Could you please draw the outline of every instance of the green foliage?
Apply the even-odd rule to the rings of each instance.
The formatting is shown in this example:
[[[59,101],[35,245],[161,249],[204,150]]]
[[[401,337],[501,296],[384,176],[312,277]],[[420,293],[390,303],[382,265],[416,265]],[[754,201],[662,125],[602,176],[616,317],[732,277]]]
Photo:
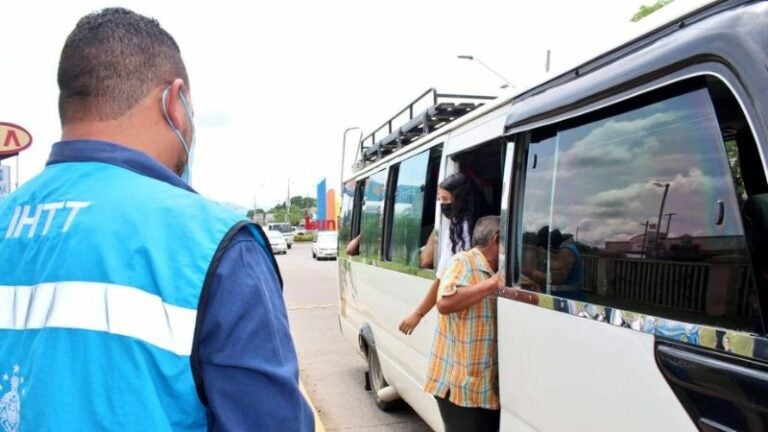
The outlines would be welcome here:
[[[381,233],[381,215],[376,211],[369,211],[363,213],[361,229],[360,254],[369,257],[378,257],[380,253]]]
[[[305,216],[309,216],[312,208],[316,207],[316,199],[310,197],[292,196],[291,201],[290,213],[288,208],[284,202],[276,205],[271,209],[266,211],[262,209],[253,210],[249,210],[247,215],[250,219],[254,214],[265,213],[272,213],[275,222],[287,222],[293,225],[303,225]]]
[[[308,197],[294,196],[290,198],[291,208],[295,207],[308,210],[316,206],[318,201],[314,198]]]
[[[307,234],[298,234],[294,235],[294,242],[310,242],[314,241],[314,235],[310,233],[305,233]]]
[[[636,22],[642,19],[661,8],[672,2],[674,0],[658,0],[657,2],[649,6],[642,5],[640,8],[631,19],[632,22]]]
[[[392,233],[391,250],[392,261],[401,264],[409,266],[418,267],[419,263],[419,259],[421,231],[421,219],[404,212],[396,216],[395,225]]]

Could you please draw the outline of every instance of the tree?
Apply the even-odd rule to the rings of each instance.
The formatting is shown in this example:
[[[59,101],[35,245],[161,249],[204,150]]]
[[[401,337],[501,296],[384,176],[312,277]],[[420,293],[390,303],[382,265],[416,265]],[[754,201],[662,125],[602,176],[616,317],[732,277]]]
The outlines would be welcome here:
[[[292,225],[298,225],[303,223],[305,216],[309,209],[316,206],[316,199],[309,197],[293,196],[290,200],[290,213],[285,203],[281,203],[272,208],[269,212],[273,215],[274,220],[277,222],[288,222]]]
[[[308,209],[316,206],[316,199],[309,197],[293,196],[290,201],[291,203],[291,208],[295,207],[303,209]]]
[[[631,19],[632,22],[637,22],[642,19],[661,8],[672,2],[674,0],[658,0],[657,2],[649,6],[642,5],[640,8]]]

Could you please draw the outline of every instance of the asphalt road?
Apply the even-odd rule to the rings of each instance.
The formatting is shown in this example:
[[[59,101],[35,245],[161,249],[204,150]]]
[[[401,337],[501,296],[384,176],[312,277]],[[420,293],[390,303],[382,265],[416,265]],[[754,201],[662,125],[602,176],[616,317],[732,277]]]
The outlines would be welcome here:
[[[326,431],[388,431],[421,432],[432,431],[409,406],[394,412],[383,412],[376,407],[371,394],[364,389],[364,373],[367,368],[365,361],[341,335],[338,319],[337,261],[314,261],[311,256],[311,243],[295,243],[286,255],[277,256],[284,283],[284,293],[293,335],[299,359],[301,379],[313,404],[317,410]]]

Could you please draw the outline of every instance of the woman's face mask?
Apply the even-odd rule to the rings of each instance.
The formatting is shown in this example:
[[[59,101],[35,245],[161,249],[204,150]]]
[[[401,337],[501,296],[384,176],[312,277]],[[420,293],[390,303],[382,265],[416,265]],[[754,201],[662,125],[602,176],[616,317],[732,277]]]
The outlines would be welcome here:
[[[442,203],[440,204],[441,212],[446,218],[451,219],[452,219],[453,214],[452,209],[452,203]]]
[[[452,208],[453,195],[445,189],[438,188],[437,199],[440,204],[441,212],[446,218],[451,219],[453,215]]]

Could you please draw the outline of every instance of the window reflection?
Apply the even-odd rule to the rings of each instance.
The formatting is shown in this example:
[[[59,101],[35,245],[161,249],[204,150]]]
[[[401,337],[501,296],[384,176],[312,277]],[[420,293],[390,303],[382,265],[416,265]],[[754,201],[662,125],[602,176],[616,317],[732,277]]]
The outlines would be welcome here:
[[[387,171],[383,170],[371,176],[367,181],[365,187],[363,203],[362,204],[360,238],[360,254],[371,259],[377,259],[380,257],[382,230],[383,208],[384,202],[385,187],[387,179]]]
[[[355,189],[356,183],[353,179],[344,183],[342,192],[341,207],[341,220],[339,232],[339,238],[340,244],[347,244],[352,238],[352,220],[354,204]]]
[[[401,163],[395,193],[394,216],[391,247],[391,258],[393,262],[414,267],[419,267],[419,254],[421,246],[420,242],[422,237],[422,219],[424,207],[425,187],[425,182],[429,160],[429,151],[419,154]]]
[[[582,299],[623,309],[688,321],[702,321],[735,328],[749,327],[750,308],[745,307],[751,282],[746,246],[734,185],[715,113],[706,89],[698,89],[578,126],[534,134],[528,149],[521,235],[518,239],[522,286],[561,297]],[[574,264],[578,266],[578,295],[572,287],[565,293],[557,286],[562,273],[563,239],[571,244]],[[549,234],[542,241],[541,232],[545,227]],[[558,241],[553,241],[553,232],[558,233]]]

